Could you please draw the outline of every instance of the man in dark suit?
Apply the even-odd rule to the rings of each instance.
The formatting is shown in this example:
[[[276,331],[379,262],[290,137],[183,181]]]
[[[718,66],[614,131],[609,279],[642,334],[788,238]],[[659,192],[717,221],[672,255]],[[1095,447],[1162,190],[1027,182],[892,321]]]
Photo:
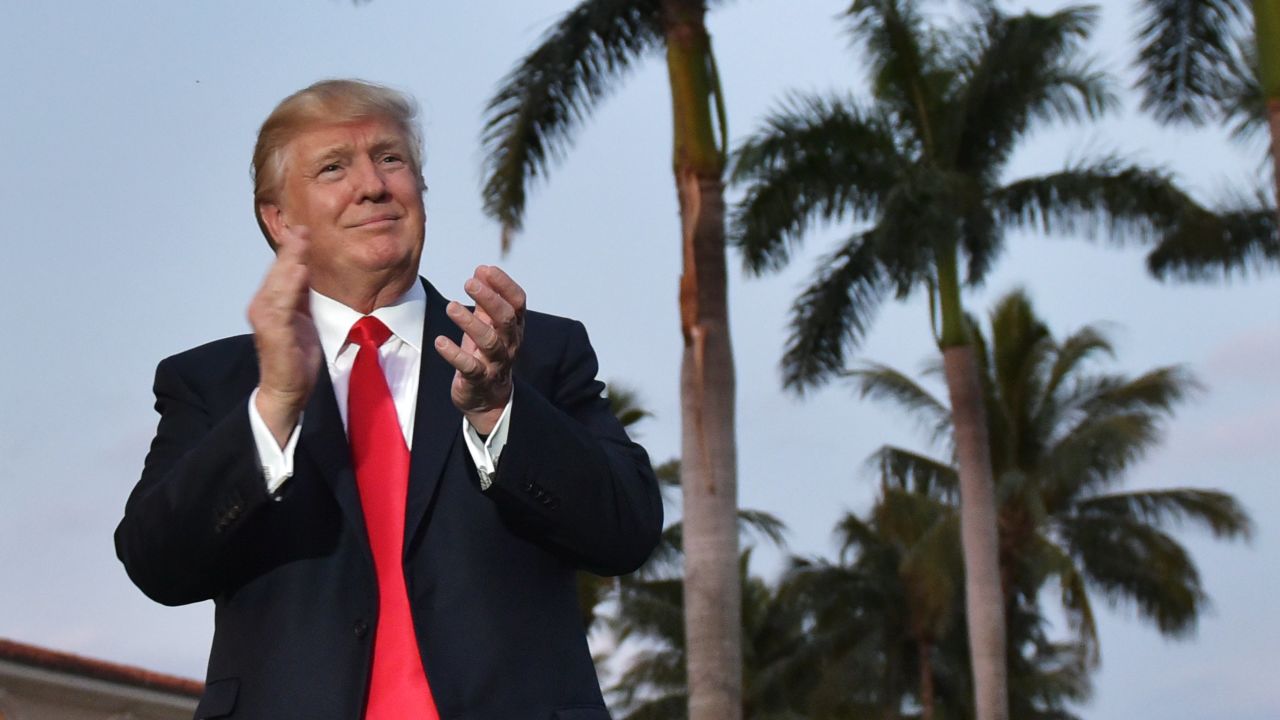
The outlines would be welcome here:
[[[448,301],[417,274],[424,233],[421,163],[411,101],[389,89],[356,81],[325,81],[286,98],[263,125],[254,157],[256,212],[277,258],[248,309],[253,334],[219,340],[162,361],[155,377],[159,429],[115,536],[117,552],[132,579],[147,595],[166,605],[215,600],[215,633],[198,718],[422,718],[602,720],[607,717],[578,612],[574,573],[581,568],[604,574],[629,573],[646,559],[662,530],[661,500],[648,458],[611,415],[583,327],[577,322],[525,310],[524,291],[499,268],[483,266],[463,286],[476,308]]]

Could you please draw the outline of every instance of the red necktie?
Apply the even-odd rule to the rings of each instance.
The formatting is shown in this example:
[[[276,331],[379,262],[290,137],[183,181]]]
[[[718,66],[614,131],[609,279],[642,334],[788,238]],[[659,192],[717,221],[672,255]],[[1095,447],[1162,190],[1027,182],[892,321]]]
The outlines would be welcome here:
[[[366,315],[352,326],[347,341],[359,346],[350,378],[348,406],[348,433],[360,497],[378,581],[379,613],[375,635],[373,664],[365,715],[366,720],[438,720],[439,716],[424,672],[406,591],[402,561],[410,455],[399,424],[393,399],[380,364],[378,349],[392,334],[380,320]]]

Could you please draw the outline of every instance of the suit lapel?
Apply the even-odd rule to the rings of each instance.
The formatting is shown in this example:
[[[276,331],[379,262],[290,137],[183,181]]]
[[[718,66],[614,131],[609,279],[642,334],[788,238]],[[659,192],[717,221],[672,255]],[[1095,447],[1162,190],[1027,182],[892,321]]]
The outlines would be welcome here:
[[[367,532],[348,442],[327,368],[322,367],[307,405],[297,448],[311,459],[319,475],[330,487],[348,521],[359,537],[366,541],[361,544],[371,564],[373,559],[367,543]]]
[[[448,301],[423,279],[427,296],[418,395],[416,406],[406,516],[405,551],[410,548],[412,540],[424,519],[437,489],[446,460],[455,441],[461,432],[461,413],[452,403],[450,392],[455,370],[434,350],[434,338],[443,334],[457,343],[461,342],[462,331],[446,316],[445,309]]]

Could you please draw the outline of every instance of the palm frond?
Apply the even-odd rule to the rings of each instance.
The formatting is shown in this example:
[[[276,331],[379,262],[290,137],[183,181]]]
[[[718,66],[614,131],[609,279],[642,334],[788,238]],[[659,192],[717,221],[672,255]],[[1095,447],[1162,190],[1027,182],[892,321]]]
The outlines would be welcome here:
[[[1171,415],[1175,406],[1201,387],[1185,367],[1171,366],[1152,370],[1135,378],[1118,375],[1096,375],[1077,377],[1070,388],[1056,393],[1043,409],[1040,421],[1046,435],[1046,446],[1040,466],[1045,476],[1046,503],[1054,510],[1079,499],[1086,490],[1110,484],[1161,439],[1161,420]]]
[[[684,648],[683,615],[683,585],[680,579],[666,579],[642,581],[629,578],[620,584],[617,615],[609,623],[620,643],[635,634],[661,639],[668,647],[679,649]]]
[[[910,606],[911,624],[916,635],[938,639],[943,636],[955,618],[958,589],[963,583],[963,562],[960,552],[959,515],[943,507],[934,507],[933,520],[906,550],[903,555],[900,571]]]
[[[1086,402],[1082,403],[1081,409],[1089,418],[1104,417],[1114,414],[1139,412],[1154,415],[1169,415],[1176,404],[1186,399],[1190,394],[1200,390],[1201,386],[1192,373],[1184,366],[1168,366],[1154,369],[1130,379],[1119,376],[1100,376],[1098,388]]]
[[[1257,44],[1250,46],[1244,57],[1235,59],[1232,68],[1225,76],[1220,90],[1221,96],[1218,101],[1219,109],[1224,121],[1230,126],[1233,138],[1239,141],[1246,142],[1266,132],[1268,124],[1265,94],[1259,76]]]
[[[1086,492],[1112,484],[1159,440],[1160,432],[1157,419],[1147,412],[1130,412],[1089,419],[1076,427],[1047,450],[1041,464],[1045,477],[1045,502],[1051,512],[1062,505],[1071,502]]]
[[[866,241],[866,234],[856,236],[835,252],[823,259],[815,279],[795,301],[791,310],[790,333],[781,365],[785,386],[799,394],[844,369],[846,352],[860,343],[885,292],[885,281],[874,250]]]
[[[503,224],[503,249],[522,224],[527,191],[537,177],[546,175],[553,161],[558,160],[569,147],[573,131],[641,55],[663,43],[659,0],[585,0],[566,14],[543,37],[540,44],[505,77],[486,107],[482,140],[485,170],[483,196],[485,213]]]
[[[998,443],[1013,454],[1011,460],[1018,461],[1037,444],[1038,429],[1031,413],[1043,391],[1044,369],[1053,351],[1053,340],[1047,327],[1037,315],[1026,292],[1020,289],[1009,292],[998,301],[991,314],[991,366],[983,375],[993,386],[987,402],[989,414],[993,415],[993,430],[1000,429],[1000,436],[992,439],[994,452]]]
[[[607,393],[611,411],[624,428],[629,428],[645,418],[652,417],[652,413],[642,406],[638,391],[621,383],[613,381],[607,384]]]
[[[663,718],[687,718],[687,694],[685,678],[685,661],[683,653],[666,647],[642,649],[630,659],[627,668],[607,691],[626,720],[645,720]],[[675,714],[664,715],[659,712],[666,710]]]
[[[751,536],[764,540],[779,549],[785,548],[787,528],[784,522],[775,516],[765,511],[746,509],[742,509],[737,512],[739,532],[744,537],[740,542],[746,545],[746,539]]]
[[[1091,586],[1100,589],[1111,603],[1132,602],[1141,616],[1153,621],[1162,633],[1173,636],[1183,636],[1194,630],[1197,617],[1206,600],[1196,566],[1184,548],[1166,533],[1140,521],[1109,513],[1094,512],[1063,519],[1059,524],[1059,530],[1071,552],[1080,562]]]
[[[851,37],[864,46],[870,63],[874,92],[879,100],[888,105],[907,127],[913,131],[914,139],[927,154],[931,152],[934,115],[938,109],[938,93],[930,91],[926,84],[933,68],[930,59],[937,49],[928,45],[925,23],[913,0],[854,0],[847,13]]]
[[[1030,13],[1012,17],[993,12],[969,52],[963,80],[953,111],[959,116],[951,126],[950,148],[959,169],[993,181],[1019,139],[1025,135],[1033,121],[1069,121],[1101,115],[1119,104],[1107,75],[1078,57],[1097,22],[1098,10],[1092,6],[1074,6],[1046,16]]]
[[[1151,111],[1161,123],[1183,122],[1199,125],[1221,114],[1220,100],[1226,95],[1225,87],[1230,84],[1234,67],[1247,46],[1249,7],[1245,0],[1140,0],[1140,23],[1136,35],[1139,46],[1137,61],[1140,75],[1135,87],[1143,94],[1141,109]]]
[[[865,553],[869,549],[881,543],[880,539],[874,527],[853,513],[846,513],[844,517],[838,522],[835,531],[840,544],[842,557],[851,556],[854,552]],[[802,569],[808,570],[812,574],[814,567],[820,569],[825,566],[820,563],[813,566],[795,566],[792,571],[798,572]]]
[[[745,268],[756,274],[784,266],[814,218],[831,222],[847,216],[863,220],[875,216],[884,188],[890,186],[899,161],[891,132],[880,117],[868,116],[849,100],[796,95],[766,119],[764,129],[747,139],[734,153],[730,181],[746,185],[745,197],[732,214],[730,241],[742,251]]]
[[[1252,533],[1252,523],[1246,511],[1232,495],[1219,491],[1180,488],[1164,490],[1111,493],[1087,499],[1078,504],[1080,511],[1114,517],[1127,517],[1155,526],[1164,526],[1168,524],[1193,523],[1204,526],[1218,539],[1248,539]]]
[[[1129,240],[1149,240],[1166,228],[1173,227],[1193,203],[1173,182],[1168,173],[1111,157],[1076,164],[1059,172],[1026,178],[1010,183],[992,194],[990,201],[999,219],[1006,225],[1053,234],[1082,234],[1091,238],[1102,237],[1114,242]]]
[[[1065,612],[1068,624],[1076,633],[1081,647],[1086,650],[1089,666],[1096,666],[1100,660],[1100,643],[1095,615],[1087,592],[1086,580],[1071,557],[1059,547],[1042,536],[1037,536],[1035,552],[1039,559],[1058,580],[1061,604]]]
[[[958,472],[953,465],[897,447],[886,445],[877,450],[869,459],[879,470],[883,485],[900,488],[923,494],[941,501],[953,503],[958,501]]]
[[[1086,326],[1072,334],[1059,343],[1055,349],[1053,363],[1049,370],[1040,404],[1033,413],[1033,417],[1042,418],[1050,408],[1050,404],[1055,402],[1059,390],[1065,381],[1079,371],[1083,363],[1096,354],[1101,353],[1114,357],[1114,349],[1103,332],[1091,326]]]
[[[680,484],[680,461],[677,459],[672,459],[655,466],[655,474],[664,493],[669,489],[677,488]]]
[[[944,438],[951,430],[951,415],[949,407],[927,390],[906,375],[886,365],[875,363],[866,363],[842,374],[851,379],[862,398],[890,402],[897,405],[929,432],[933,441]]]
[[[1246,273],[1252,270],[1273,269],[1280,267],[1280,231],[1277,227],[1276,210],[1260,191],[1253,199],[1236,198],[1231,200],[1221,210],[1211,211],[1197,207],[1188,208],[1172,231],[1166,234],[1147,256],[1147,266],[1152,275],[1161,280],[1172,279],[1200,281]]]
[[[645,580],[668,578],[679,573],[683,556],[683,521],[677,521],[665,528],[656,547],[646,562],[635,572],[635,577]],[[747,546],[752,539],[762,540],[780,549],[786,547],[786,524],[775,516],[767,512],[749,509],[741,509],[736,512],[740,545]]]

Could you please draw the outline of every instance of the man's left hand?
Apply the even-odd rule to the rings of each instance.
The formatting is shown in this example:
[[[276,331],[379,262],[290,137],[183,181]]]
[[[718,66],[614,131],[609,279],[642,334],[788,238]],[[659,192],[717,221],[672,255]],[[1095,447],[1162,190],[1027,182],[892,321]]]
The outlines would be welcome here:
[[[464,331],[461,347],[445,336],[436,337],[434,342],[437,352],[456,370],[451,389],[452,400],[479,434],[488,434],[496,424],[512,395],[512,369],[523,335],[526,297],[522,288],[497,266],[479,266],[464,286],[465,292],[477,302],[474,312],[454,300],[449,303],[446,311],[451,320]]]

